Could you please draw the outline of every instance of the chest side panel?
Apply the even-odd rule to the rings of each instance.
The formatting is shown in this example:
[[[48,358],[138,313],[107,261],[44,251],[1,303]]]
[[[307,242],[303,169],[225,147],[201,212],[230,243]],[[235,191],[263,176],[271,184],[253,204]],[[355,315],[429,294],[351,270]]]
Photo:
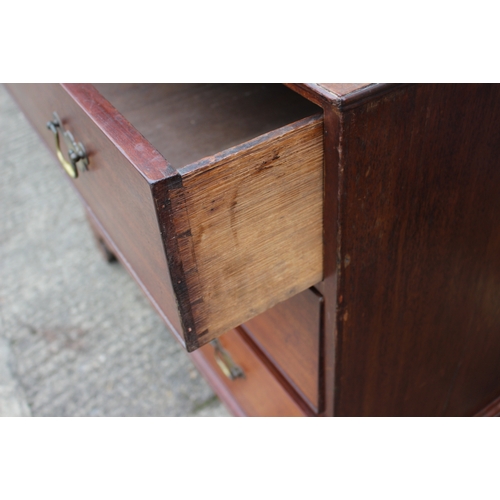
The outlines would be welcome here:
[[[336,413],[340,415],[468,415],[494,398],[500,389],[498,370],[500,363],[500,96],[500,85],[415,85],[392,93],[344,114],[341,146],[339,215],[340,219],[339,288],[338,328],[339,336]]]

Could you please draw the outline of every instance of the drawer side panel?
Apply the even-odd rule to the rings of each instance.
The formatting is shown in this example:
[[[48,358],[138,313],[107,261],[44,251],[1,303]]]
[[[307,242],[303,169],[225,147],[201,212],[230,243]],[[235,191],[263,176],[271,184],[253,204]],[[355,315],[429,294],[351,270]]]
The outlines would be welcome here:
[[[322,280],[322,253],[323,161],[323,121],[320,115],[285,127],[212,159],[205,165],[182,172],[186,213],[176,211],[176,227],[182,229],[185,268],[191,270],[186,275],[191,305],[198,310],[195,319],[196,337],[192,349],[200,346],[236,326]]]

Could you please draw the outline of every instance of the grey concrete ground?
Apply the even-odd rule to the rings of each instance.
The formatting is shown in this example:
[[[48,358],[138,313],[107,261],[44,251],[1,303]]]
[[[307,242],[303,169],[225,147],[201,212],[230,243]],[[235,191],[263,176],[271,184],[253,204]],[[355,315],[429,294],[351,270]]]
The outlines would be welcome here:
[[[51,155],[1,85],[0,87],[0,416],[227,416],[228,413],[192,365],[187,355],[170,334],[132,279],[120,264],[106,264],[95,246],[78,199]]]

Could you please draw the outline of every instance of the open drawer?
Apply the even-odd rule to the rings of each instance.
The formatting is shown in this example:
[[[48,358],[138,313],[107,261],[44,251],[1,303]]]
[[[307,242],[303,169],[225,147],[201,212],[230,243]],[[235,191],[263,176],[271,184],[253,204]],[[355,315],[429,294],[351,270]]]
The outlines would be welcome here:
[[[67,131],[85,148],[81,152],[89,161],[75,160],[78,176],[72,181],[99,229],[119,258],[136,279],[160,313],[189,351],[193,350],[282,301],[322,280],[323,123],[319,108],[281,85],[57,84],[8,85],[20,106],[52,150],[56,149],[55,139]],[[67,142],[60,138],[60,158],[69,163]],[[58,113],[60,124],[53,120],[53,112]],[[50,130],[46,124],[52,120],[55,124]]]

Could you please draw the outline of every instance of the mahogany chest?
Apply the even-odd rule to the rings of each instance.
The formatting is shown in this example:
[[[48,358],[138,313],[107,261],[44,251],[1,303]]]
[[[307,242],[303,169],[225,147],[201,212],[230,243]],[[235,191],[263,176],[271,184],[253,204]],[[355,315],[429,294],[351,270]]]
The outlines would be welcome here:
[[[495,414],[500,390],[500,85],[305,84],[275,85],[239,84],[18,84],[6,86],[55,155],[79,194],[95,234],[109,258],[118,257],[223,401],[235,415],[290,416],[437,416]]]

